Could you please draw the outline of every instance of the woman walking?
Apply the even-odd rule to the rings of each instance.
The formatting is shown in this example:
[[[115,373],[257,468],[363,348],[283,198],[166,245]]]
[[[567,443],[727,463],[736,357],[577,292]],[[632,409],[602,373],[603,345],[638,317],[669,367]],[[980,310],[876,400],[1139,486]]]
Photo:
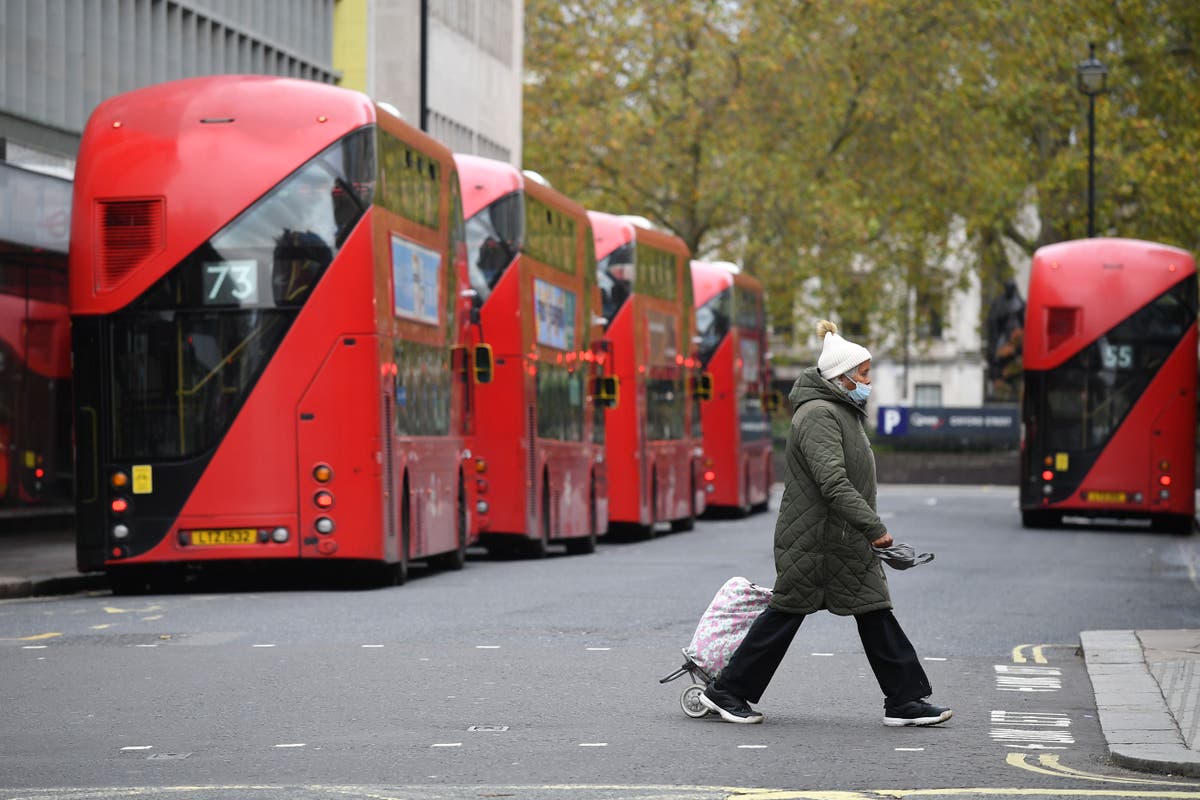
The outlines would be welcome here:
[[[876,512],[876,478],[874,457],[865,427],[865,404],[870,392],[870,351],[840,336],[834,323],[821,319],[816,330],[824,342],[817,366],[802,371],[789,396],[793,414],[786,450],[785,485],[774,536],[774,553],[777,576],[770,604],[755,621],[729,661],[700,698],[703,705],[731,723],[760,723],[764,716],[748,705],[759,701],[806,615],[823,609],[855,619],[862,644],[885,699],[884,724],[890,726],[935,725],[950,719],[952,711],[926,702],[933,691],[915,651],[894,616],[882,564],[872,547],[889,548],[894,541]]]

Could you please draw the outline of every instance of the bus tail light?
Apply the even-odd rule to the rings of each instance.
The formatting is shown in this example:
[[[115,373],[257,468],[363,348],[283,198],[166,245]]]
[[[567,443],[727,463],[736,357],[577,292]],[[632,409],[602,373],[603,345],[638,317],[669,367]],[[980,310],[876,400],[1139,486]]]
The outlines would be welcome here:
[[[129,510],[129,501],[123,497],[116,497],[111,502],[111,509],[113,513],[122,514]]]
[[[1171,475],[1164,474],[1159,477],[1159,482],[1161,486],[1165,487],[1169,487],[1172,482]]]
[[[334,504],[334,498],[331,492],[325,491],[319,491],[314,496],[314,502],[317,507],[323,509],[330,509]]]
[[[712,482],[715,480],[716,475],[714,470],[710,469],[704,473],[704,477],[705,481]]]
[[[488,491],[489,485],[485,479],[481,478],[476,478],[476,488],[479,493],[484,494]]]

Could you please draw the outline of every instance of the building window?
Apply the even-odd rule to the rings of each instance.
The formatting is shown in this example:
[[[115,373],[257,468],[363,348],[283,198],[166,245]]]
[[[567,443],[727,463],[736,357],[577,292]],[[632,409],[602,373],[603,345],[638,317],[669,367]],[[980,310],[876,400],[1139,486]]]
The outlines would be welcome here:
[[[942,388],[940,384],[928,383],[917,383],[914,388],[914,405],[918,407],[942,407]]]

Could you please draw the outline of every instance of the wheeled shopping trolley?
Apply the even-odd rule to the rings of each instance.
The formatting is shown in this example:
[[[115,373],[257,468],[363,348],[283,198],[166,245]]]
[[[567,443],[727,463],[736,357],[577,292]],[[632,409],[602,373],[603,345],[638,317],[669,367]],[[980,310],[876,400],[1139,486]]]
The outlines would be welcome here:
[[[701,718],[711,712],[700,702],[700,697],[706,687],[717,675],[741,642],[750,626],[766,606],[772,595],[771,590],[757,585],[743,577],[734,577],[725,582],[717,593],[702,616],[689,645],[681,650],[685,659],[681,667],[659,680],[662,685],[687,675],[692,681],[681,693],[680,705],[686,715],[693,718]]]

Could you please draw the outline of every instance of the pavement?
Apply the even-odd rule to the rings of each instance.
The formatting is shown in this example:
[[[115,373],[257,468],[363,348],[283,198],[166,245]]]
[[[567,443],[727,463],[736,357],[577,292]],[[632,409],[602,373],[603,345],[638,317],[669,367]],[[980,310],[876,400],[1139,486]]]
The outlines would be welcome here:
[[[1179,630],[1102,630],[1081,632],[1080,639],[1095,696],[1100,724],[1114,762],[1129,769],[1200,778],[1200,629]],[[62,519],[24,523],[7,518],[0,521],[0,599],[108,590],[108,583],[103,573],[79,573],[75,565],[74,532]]]

